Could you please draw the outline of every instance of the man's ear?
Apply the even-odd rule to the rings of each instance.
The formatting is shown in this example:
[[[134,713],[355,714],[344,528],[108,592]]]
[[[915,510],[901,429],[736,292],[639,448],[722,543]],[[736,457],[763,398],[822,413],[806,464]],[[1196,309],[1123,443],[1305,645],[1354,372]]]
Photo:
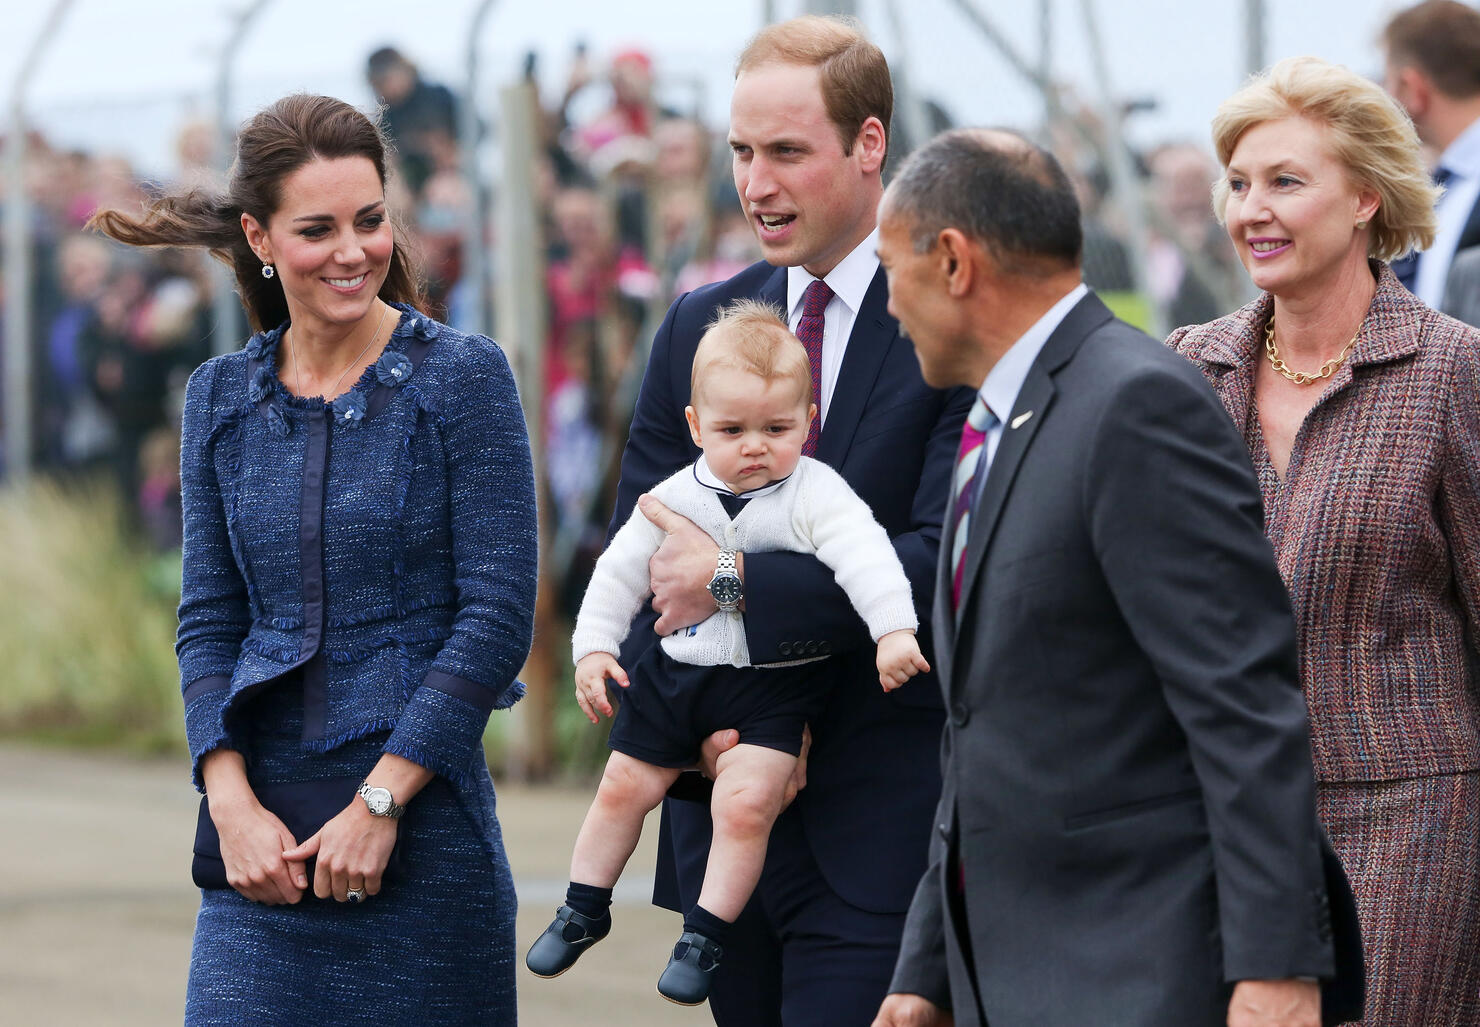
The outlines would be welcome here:
[[[940,269],[944,277],[947,290],[952,297],[960,298],[970,292],[977,269],[974,265],[974,246],[961,231],[955,228],[946,228],[939,233],[936,244]]]
[[[701,434],[695,408],[691,405],[685,407],[685,416],[691,435],[692,440],[695,446],[702,448]]]
[[[854,153],[859,158],[861,169],[867,173],[876,173],[882,168],[887,150],[887,137],[885,127],[877,117],[870,116],[862,123],[854,141]]]
[[[1399,93],[1396,97],[1409,114],[1412,119],[1416,121],[1425,115],[1432,103],[1435,91],[1433,81],[1419,68],[1412,65],[1405,65],[1398,72]]]
[[[271,248],[268,238],[266,228],[251,215],[243,212],[240,219],[242,228],[251,249],[264,264],[273,263]]]

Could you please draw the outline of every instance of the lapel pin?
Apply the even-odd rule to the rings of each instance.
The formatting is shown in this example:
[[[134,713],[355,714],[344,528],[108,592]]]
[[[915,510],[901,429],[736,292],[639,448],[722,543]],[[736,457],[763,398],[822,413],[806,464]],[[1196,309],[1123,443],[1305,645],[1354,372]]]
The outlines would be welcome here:
[[[1011,429],[1018,429],[1032,417],[1034,412],[1030,410],[1019,415],[1011,420]]]

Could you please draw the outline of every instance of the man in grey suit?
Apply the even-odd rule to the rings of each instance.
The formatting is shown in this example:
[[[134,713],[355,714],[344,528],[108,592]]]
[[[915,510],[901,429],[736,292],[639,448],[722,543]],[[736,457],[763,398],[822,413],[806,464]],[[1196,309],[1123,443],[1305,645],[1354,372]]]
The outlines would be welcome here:
[[[1456,0],[1426,0],[1395,15],[1383,30],[1383,41],[1386,52],[1385,87],[1407,110],[1421,139],[1439,154],[1433,177],[1445,190],[1437,205],[1438,229],[1432,245],[1426,251],[1394,261],[1393,269],[1402,282],[1428,305],[1472,324],[1480,325],[1480,297],[1473,292],[1477,284],[1473,269],[1451,274],[1457,263],[1473,268],[1473,261],[1480,258],[1480,10]]]
[[[1360,1016],[1362,962],[1349,890],[1315,820],[1313,776],[1291,610],[1262,528],[1260,497],[1245,445],[1196,368],[1113,315],[1081,282],[1079,216],[1070,184],[1052,155],[1011,134],[975,130],[944,134],[911,157],[887,191],[881,209],[880,258],[890,280],[891,308],[913,341],[927,383],[977,387],[943,524],[934,612],[936,656],[949,719],[943,737],[943,787],[931,857],[909,913],[900,960],[875,1027],[1064,1025],[1307,1027]],[[1340,977],[1345,989],[1321,992],[1318,981]]]

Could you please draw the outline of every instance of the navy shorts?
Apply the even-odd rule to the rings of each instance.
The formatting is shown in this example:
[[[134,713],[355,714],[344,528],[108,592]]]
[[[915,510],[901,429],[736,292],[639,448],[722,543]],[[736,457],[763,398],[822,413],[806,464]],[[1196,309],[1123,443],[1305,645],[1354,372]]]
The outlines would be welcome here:
[[[611,688],[620,703],[609,738],[609,747],[651,765],[672,768],[696,766],[702,741],[718,729],[738,729],[741,742],[800,755],[803,727],[820,713],[829,689],[828,660],[777,668],[689,665],[674,660],[656,643],[628,670],[629,688]]]

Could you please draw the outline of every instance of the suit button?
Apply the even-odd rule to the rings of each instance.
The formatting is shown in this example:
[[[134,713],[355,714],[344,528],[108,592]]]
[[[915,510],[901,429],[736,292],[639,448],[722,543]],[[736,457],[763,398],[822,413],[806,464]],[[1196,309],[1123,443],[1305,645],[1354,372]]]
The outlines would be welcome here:
[[[827,641],[820,642],[819,650],[819,654],[826,656],[831,654],[832,650],[831,644]]]
[[[783,642],[778,645],[779,654],[783,656],[792,656],[792,643],[788,642]]]
[[[970,710],[963,702],[954,706],[952,718],[954,724],[958,727],[962,727],[966,725],[970,718]]]
[[[804,655],[809,656],[815,656],[818,652],[818,643],[815,641],[807,641],[803,648]]]

